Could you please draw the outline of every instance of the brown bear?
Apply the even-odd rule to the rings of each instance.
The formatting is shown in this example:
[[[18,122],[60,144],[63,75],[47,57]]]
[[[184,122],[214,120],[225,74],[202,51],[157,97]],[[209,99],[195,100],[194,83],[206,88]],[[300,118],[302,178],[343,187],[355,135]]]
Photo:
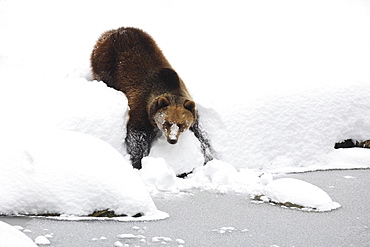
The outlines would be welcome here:
[[[129,111],[129,120],[127,125],[126,146],[134,168],[141,169],[141,159],[149,154],[152,143],[160,129],[170,144],[176,144],[181,133],[189,128],[200,141],[205,163],[213,159],[214,154],[209,141],[205,133],[199,126],[199,118],[195,104],[182,80],[171,66],[151,36],[139,29],[122,27],[115,30],[108,31],[102,34],[98,40],[91,54],[91,65],[94,79],[103,81],[109,86],[124,93],[128,97]]]

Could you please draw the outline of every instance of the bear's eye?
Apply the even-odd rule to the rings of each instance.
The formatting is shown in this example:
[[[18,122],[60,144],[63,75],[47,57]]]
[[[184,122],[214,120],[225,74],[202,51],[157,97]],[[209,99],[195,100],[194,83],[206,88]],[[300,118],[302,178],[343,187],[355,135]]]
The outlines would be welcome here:
[[[167,129],[170,129],[171,128],[171,124],[169,122],[165,122],[164,124]]]

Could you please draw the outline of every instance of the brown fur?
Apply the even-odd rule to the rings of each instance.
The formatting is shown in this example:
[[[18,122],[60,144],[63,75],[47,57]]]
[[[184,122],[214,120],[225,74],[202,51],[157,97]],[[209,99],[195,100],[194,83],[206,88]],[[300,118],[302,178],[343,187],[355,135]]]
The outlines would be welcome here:
[[[94,79],[104,81],[107,85],[123,92],[127,96],[130,109],[127,130],[126,145],[134,167],[141,169],[141,158],[149,154],[151,143],[160,129],[171,144],[175,144],[181,133],[190,127],[200,141],[206,141],[205,146],[211,148],[205,136],[198,129],[194,130],[194,126],[198,126],[195,104],[190,95],[184,83],[173,69],[155,42],[147,33],[135,28],[121,28],[103,33],[97,42],[91,55],[91,63]],[[206,161],[212,159],[210,154]]]

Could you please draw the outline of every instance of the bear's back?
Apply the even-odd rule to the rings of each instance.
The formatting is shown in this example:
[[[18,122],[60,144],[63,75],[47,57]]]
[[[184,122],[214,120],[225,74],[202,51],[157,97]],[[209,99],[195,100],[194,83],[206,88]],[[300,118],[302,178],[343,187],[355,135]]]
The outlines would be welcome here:
[[[109,86],[129,94],[131,90],[143,89],[143,85],[147,87],[153,77],[159,73],[162,68],[172,68],[151,36],[139,29],[133,28],[122,28],[105,32],[98,41],[95,46],[91,56],[91,63],[94,79],[103,81]]]

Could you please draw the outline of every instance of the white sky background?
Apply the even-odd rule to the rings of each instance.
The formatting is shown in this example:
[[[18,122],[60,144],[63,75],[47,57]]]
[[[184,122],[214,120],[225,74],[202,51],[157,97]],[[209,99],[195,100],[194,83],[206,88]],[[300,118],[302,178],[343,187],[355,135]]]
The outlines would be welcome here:
[[[62,1],[58,3],[47,1],[2,1],[0,29],[2,36],[0,54],[9,63],[9,58],[19,66],[19,60],[23,60],[28,73],[40,76],[62,76],[73,73],[87,74],[89,69],[89,55],[96,40],[103,31],[121,26],[132,26],[141,28],[152,35],[176,70],[185,81],[194,96],[202,95],[205,89],[213,96],[208,101],[213,102],[220,97],[231,94],[233,99],[258,97],[262,95],[330,84],[347,83],[370,80],[370,14],[369,2],[363,1],[328,0],[322,1],[192,1],[165,1]]]

